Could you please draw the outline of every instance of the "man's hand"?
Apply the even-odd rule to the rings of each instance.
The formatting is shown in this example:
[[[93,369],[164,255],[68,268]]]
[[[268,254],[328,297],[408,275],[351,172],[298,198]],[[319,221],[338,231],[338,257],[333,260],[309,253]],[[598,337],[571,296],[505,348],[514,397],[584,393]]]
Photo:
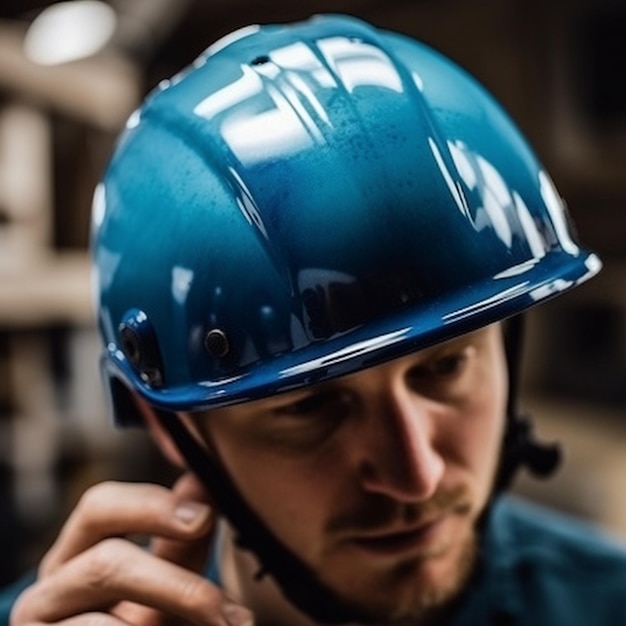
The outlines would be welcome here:
[[[68,626],[123,626],[162,626],[185,623],[215,626],[247,626],[253,623],[251,613],[228,600],[221,591],[202,576],[206,562],[215,522],[202,487],[191,475],[185,474],[171,490],[156,485],[103,483],[87,491],[68,520],[57,540],[42,561],[37,581],[20,596],[11,614],[11,626],[39,626],[57,624]],[[139,535],[151,537],[150,550],[143,549],[127,538]]]

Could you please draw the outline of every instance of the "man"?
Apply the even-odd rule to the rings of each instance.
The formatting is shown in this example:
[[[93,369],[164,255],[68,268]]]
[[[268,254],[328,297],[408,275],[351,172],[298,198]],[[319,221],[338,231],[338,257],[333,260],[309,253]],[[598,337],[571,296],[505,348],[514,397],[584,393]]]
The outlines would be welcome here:
[[[522,311],[583,281],[599,271],[600,261],[573,242],[562,203],[549,178],[505,114],[482,88],[446,59],[415,41],[336,15],[294,25],[243,29],[213,45],[193,66],[153,93],[130,121],[95,198],[93,238],[100,326],[106,348],[102,363],[117,423],[147,426],[166,455],[184,470],[176,486],[103,484],[88,491],[42,562],[37,579],[14,603],[11,624],[180,624],[307,626],[314,624],[380,624],[400,626],[431,624],[623,624],[626,553],[582,528],[501,496],[516,467],[524,462],[540,474],[554,469],[556,452],[533,441],[528,424],[515,411],[516,353]],[[138,548],[128,537],[149,536],[149,549]]]

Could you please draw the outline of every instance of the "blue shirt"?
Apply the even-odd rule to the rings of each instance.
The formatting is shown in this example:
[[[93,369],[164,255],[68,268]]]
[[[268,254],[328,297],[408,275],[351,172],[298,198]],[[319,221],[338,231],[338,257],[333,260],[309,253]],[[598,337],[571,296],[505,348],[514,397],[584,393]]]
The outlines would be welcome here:
[[[451,626],[626,626],[626,548],[609,539],[587,524],[509,496],[499,499],[493,509],[484,537],[485,547],[481,567],[466,593]],[[11,607],[19,592],[33,580],[32,574],[0,593],[0,626],[7,626]]]
[[[508,626],[618,626],[626,624],[626,548],[610,539],[588,524],[514,498],[506,497],[496,504],[486,533],[483,565],[477,578],[472,584],[452,626],[474,626],[479,625]]]

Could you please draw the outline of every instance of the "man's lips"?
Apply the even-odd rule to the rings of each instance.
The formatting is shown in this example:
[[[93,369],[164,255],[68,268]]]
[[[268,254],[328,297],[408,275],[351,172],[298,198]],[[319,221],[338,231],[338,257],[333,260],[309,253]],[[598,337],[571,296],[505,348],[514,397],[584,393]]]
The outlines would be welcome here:
[[[438,535],[449,516],[442,515],[405,529],[389,531],[381,531],[364,534],[353,537],[351,542],[360,548],[371,552],[391,555],[405,552],[412,549],[427,550],[434,547],[437,543]]]

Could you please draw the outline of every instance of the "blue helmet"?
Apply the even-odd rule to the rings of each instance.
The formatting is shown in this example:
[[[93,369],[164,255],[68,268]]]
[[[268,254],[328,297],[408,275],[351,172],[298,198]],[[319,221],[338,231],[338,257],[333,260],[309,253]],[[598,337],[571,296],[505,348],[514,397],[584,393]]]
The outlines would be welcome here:
[[[106,348],[104,362],[108,375],[156,406],[173,410],[189,410],[254,399],[374,365],[507,317],[580,283],[598,271],[601,262],[573,241],[564,205],[552,182],[510,119],[486,91],[461,69],[425,45],[345,16],[320,16],[299,25],[247,27],[215,43],[186,70],[158,87],[130,118],[94,200],[93,245],[99,324]]]
[[[354,621],[354,614],[320,585],[315,576],[273,536],[243,501],[218,459],[206,453],[170,413],[252,400],[359,370],[451,338],[521,312],[592,277],[602,266],[597,256],[580,248],[572,237],[564,204],[547,174],[511,120],[486,91],[459,67],[423,44],[348,17],[320,16],[298,25],[247,27],[215,43],[185,71],[159,86],[130,118],[95,196],[92,235],[99,325],[106,349],[102,360],[118,424],[141,423],[132,394],[139,394],[153,409],[239,533],[240,544],[252,548],[292,601],[320,622]],[[502,476],[529,454],[526,431],[510,428],[503,446],[512,460]],[[535,465],[550,465],[535,454]]]

